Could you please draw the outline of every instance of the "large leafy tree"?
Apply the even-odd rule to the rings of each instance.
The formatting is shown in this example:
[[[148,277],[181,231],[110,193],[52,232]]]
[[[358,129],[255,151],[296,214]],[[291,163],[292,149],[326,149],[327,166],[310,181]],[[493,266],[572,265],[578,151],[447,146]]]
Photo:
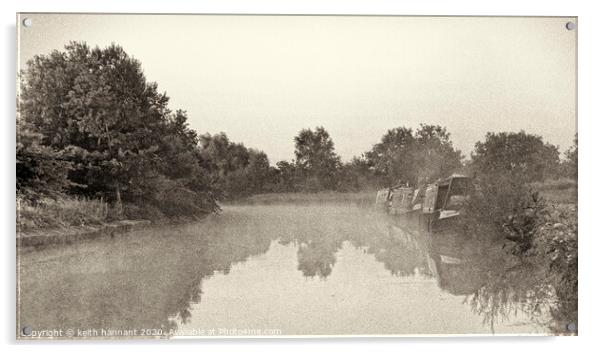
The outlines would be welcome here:
[[[334,190],[337,184],[337,172],[341,164],[340,158],[335,152],[334,147],[334,143],[328,132],[322,127],[316,127],[315,130],[309,129],[302,129],[294,139],[295,143],[295,164],[304,179],[306,183],[306,188],[313,190]]]
[[[391,185],[401,183],[407,183],[411,185],[434,181],[438,178],[447,176],[462,166],[462,156],[459,150],[454,149],[449,134],[445,128],[437,125],[427,125],[421,124],[419,129],[415,131],[409,128],[401,127],[389,130],[381,139],[366,155],[367,162],[373,167],[375,175],[381,185]]]
[[[202,167],[210,173],[211,182],[217,189],[223,191],[219,198],[233,199],[267,191],[268,184],[271,180],[272,172],[267,155],[263,152],[245,147],[243,144],[231,142],[224,132],[215,135],[205,134],[200,136],[200,158]]]
[[[447,176],[462,167],[462,156],[460,151],[454,148],[450,138],[450,134],[445,128],[438,125],[429,125],[421,124],[419,129],[415,132],[415,147],[413,150],[413,157],[415,169],[413,177],[415,183],[427,182],[433,181],[438,178]]]
[[[158,93],[156,84],[147,83],[138,61],[128,56],[121,47],[113,45],[104,49],[90,47],[82,43],[69,43],[63,52],[55,51],[47,56],[37,56],[29,62],[23,76],[20,109],[21,117],[44,135],[43,143],[59,150],[72,145],[81,149],[75,164],[79,168],[71,176],[79,184],[87,186],[82,192],[107,194],[120,201],[121,195],[151,161],[145,154],[158,148],[163,118],[167,110],[168,97]]]
[[[20,117],[27,126],[31,126],[33,132],[41,135],[40,144],[59,152],[69,150],[70,162],[73,168],[69,173],[69,179],[77,186],[69,188],[71,192],[93,196],[103,196],[121,206],[122,198],[131,202],[149,200],[160,206],[168,204],[167,197],[176,203],[174,190],[178,190],[178,195],[188,195],[183,203],[193,207],[184,207],[190,210],[215,208],[215,203],[203,174],[199,160],[196,133],[187,127],[185,111],[171,112],[168,107],[168,96],[159,92],[156,83],[147,82],[140,63],[125,52],[120,46],[114,45],[104,48],[91,48],[84,43],[70,42],[63,51],[54,51],[47,55],[39,55],[30,60],[22,73],[19,106]]]
[[[379,143],[375,144],[371,150],[366,153],[367,160],[374,168],[374,172],[382,185],[392,185],[396,183],[413,181],[414,165],[413,152],[415,141],[412,129],[402,127],[398,127],[387,131]]]
[[[523,182],[542,181],[548,177],[556,176],[559,165],[559,152],[556,146],[546,143],[538,136],[521,131],[517,133],[512,132],[488,133],[484,142],[477,142],[472,156],[472,167],[478,176],[486,176],[491,174],[508,175]]]

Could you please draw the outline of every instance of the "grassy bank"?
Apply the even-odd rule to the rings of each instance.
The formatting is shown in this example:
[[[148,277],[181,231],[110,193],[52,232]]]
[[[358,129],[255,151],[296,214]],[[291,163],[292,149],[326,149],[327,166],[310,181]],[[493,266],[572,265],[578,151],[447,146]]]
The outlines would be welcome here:
[[[265,205],[266,204],[291,203],[301,204],[318,203],[336,203],[340,202],[349,203],[354,203],[360,205],[371,205],[374,201],[376,193],[375,191],[366,191],[362,192],[352,192],[348,193],[342,192],[329,192],[307,193],[273,193],[254,195],[236,202],[236,203]]]
[[[360,192],[320,192],[314,193],[300,192],[278,193],[270,193],[254,195],[243,199],[232,202],[232,203],[255,204],[300,203],[349,202],[364,205],[372,205],[376,196],[376,191],[362,191]],[[577,182],[572,179],[565,178],[554,180],[547,180],[543,182],[535,182],[530,185],[540,193],[542,197],[552,204],[576,204],[577,200]]]
[[[82,198],[60,198],[58,199],[43,199],[35,203],[21,199],[17,199],[17,229],[22,232],[44,228],[57,228],[79,226],[92,226],[101,224],[110,221],[112,216],[112,211],[109,205],[102,200],[93,200]]]
[[[101,199],[92,199],[63,196],[55,199],[43,198],[35,203],[21,198],[17,198],[17,232],[29,232],[44,229],[57,229],[87,226],[98,226],[117,221],[128,220],[150,220],[154,223],[168,218],[153,206],[141,207],[137,205],[125,203],[120,212],[112,205]]]

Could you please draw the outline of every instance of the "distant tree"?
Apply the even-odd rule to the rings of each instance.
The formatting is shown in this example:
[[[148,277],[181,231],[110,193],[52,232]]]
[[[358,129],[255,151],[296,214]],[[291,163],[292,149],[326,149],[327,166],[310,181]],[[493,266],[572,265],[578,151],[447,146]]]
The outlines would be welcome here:
[[[266,154],[262,151],[250,148],[249,151],[249,164],[246,166],[245,171],[250,189],[256,194],[262,193],[267,190],[268,184],[272,182],[271,170],[269,160]]]
[[[337,172],[341,163],[340,157],[335,153],[333,140],[328,133],[323,127],[317,127],[314,131],[310,129],[302,129],[294,139],[295,143],[295,164],[305,181],[306,188],[313,191],[322,190],[335,190],[337,183]]]
[[[297,170],[295,166],[294,162],[282,161],[276,162],[276,190],[283,192],[292,192],[296,191],[297,175]]]
[[[343,191],[356,191],[373,189],[378,186],[375,182],[373,167],[363,154],[361,157],[353,157],[351,161],[342,165],[340,172],[339,183],[337,189]]]
[[[445,128],[438,125],[429,125],[421,124],[414,137],[415,145],[412,153],[415,167],[413,178],[413,182],[417,184],[423,182],[430,182],[442,177],[445,177],[462,168],[462,155],[460,151],[453,148],[450,135]]]
[[[541,137],[522,131],[518,133],[503,132],[499,133],[487,133],[485,141],[476,143],[474,152],[472,154],[472,168],[478,175],[497,174],[509,175],[524,182],[542,181],[548,177],[556,175],[559,164],[559,153],[557,147],[544,142]]]
[[[415,161],[413,156],[415,141],[412,129],[401,127],[389,130],[381,139],[381,142],[374,145],[372,149],[366,153],[366,157],[367,163],[373,166],[375,174],[382,186],[389,186],[401,182],[413,182],[415,169],[414,163]]]
[[[202,167],[210,173],[210,177],[216,188],[223,191],[221,198],[233,199],[264,192],[269,189],[268,185],[272,182],[272,172],[267,155],[262,151],[246,148],[243,144],[231,142],[224,132],[214,135],[207,134],[200,136],[200,155]]]
[[[373,146],[372,150],[366,153],[367,162],[372,166],[381,186],[402,183],[415,185],[446,176],[462,167],[462,156],[459,150],[455,150],[450,139],[450,134],[443,127],[436,125],[427,125],[421,124],[419,129],[414,132],[410,128],[400,127],[389,130],[382,138],[380,143]]]

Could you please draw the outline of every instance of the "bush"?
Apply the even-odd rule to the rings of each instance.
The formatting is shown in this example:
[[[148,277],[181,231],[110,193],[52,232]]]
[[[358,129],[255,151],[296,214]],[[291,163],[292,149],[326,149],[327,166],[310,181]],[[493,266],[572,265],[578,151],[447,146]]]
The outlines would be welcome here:
[[[551,286],[555,291],[557,305],[551,309],[551,314],[555,322],[564,324],[571,323],[577,323],[578,315],[578,235],[577,212],[576,205],[557,205],[547,207],[544,219],[545,223],[538,229],[535,235],[534,257],[543,263],[546,271],[545,284]],[[565,327],[552,327],[562,332],[566,332]]]
[[[162,213],[158,208],[153,206],[149,204],[142,206],[129,203],[123,204],[123,215],[126,219],[137,220],[149,220],[155,222],[161,220],[165,218],[165,214]]]
[[[541,222],[541,215],[545,204],[539,193],[519,179],[507,174],[508,175],[488,175],[476,181],[478,185],[466,205],[466,222],[458,225],[464,233],[480,238],[487,237],[495,241],[510,242],[513,253],[521,253],[530,249],[536,229]]]
[[[492,317],[512,307],[507,305],[508,298],[516,298],[526,304],[525,308],[534,312],[539,312],[542,303],[548,303],[552,320],[546,324],[555,331],[566,333],[566,323],[577,323],[578,284],[577,273],[577,211],[575,205],[567,204],[559,205],[547,204],[535,188],[563,188],[567,185],[572,185],[572,181],[561,181],[539,185],[521,183],[519,178],[514,178],[510,175],[489,175],[479,180],[477,189],[468,202],[466,223],[462,225],[464,231],[475,236],[486,235],[503,244],[503,248],[509,250],[500,252],[501,257],[493,266],[488,283],[476,293],[472,300],[473,308],[480,312],[490,310]],[[530,277],[528,281],[524,280],[526,276]]]

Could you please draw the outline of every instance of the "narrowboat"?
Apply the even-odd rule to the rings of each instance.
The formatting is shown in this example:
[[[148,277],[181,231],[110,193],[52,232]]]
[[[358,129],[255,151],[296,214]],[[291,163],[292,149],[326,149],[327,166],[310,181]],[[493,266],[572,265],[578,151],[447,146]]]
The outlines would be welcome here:
[[[420,228],[429,232],[436,232],[450,228],[452,223],[458,221],[463,213],[463,208],[471,193],[474,188],[472,179],[463,175],[455,174],[451,176],[431,184],[426,187],[421,211],[420,224]]]
[[[458,221],[463,213],[463,207],[474,187],[472,179],[463,175],[455,174],[431,184],[414,189],[408,186],[398,186],[379,190],[377,194],[376,205],[378,209],[392,215],[400,225],[428,232],[436,232],[450,228],[451,223]]]

